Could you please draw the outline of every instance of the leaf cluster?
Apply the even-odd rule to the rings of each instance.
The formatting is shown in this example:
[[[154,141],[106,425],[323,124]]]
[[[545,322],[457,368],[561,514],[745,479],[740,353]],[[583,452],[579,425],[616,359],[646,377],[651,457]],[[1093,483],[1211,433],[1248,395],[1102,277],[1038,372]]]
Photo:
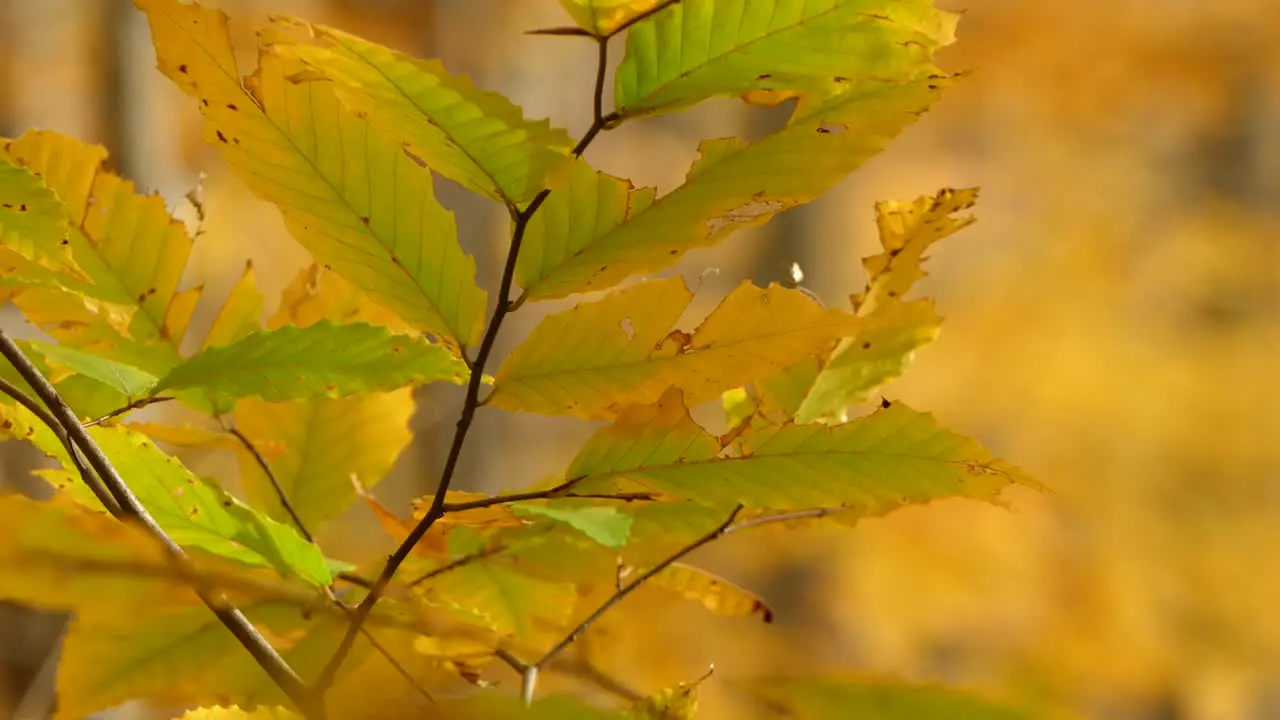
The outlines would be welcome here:
[[[561,0],[575,25],[541,32],[589,38],[599,51],[592,126],[580,140],[444,68],[335,29],[280,16],[258,31],[256,69],[239,67],[223,12],[177,0],[134,0],[149,21],[160,70],[193,102],[207,141],[255,195],[278,208],[291,235],[315,260],[286,288],[271,317],[248,264],[203,339],[187,337],[203,288],[181,286],[196,235],[153,197],[106,169],[104,149],[40,130],[0,144],[0,292],[53,341],[6,342],[0,430],[33,443],[59,465],[39,472],[57,489],[52,502],[0,498],[0,595],[78,613],[59,667],[60,717],[77,717],[138,696],[206,707],[188,718],[381,717],[622,717],[560,696],[535,699],[540,672],[586,673],[591,658],[567,652],[594,622],[643,584],[730,616],[769,622],[773,612],[754,594],[682,560],[694,550],[737,531],[859,519],[948,497],[995,501],[1006,487],[1035,481],[931,417],[888,399],[854,418],[848,413],[898,375],[941,325],[928,299],[907,300],[930,245],[967,225],[977,190],[952,190],[875,207],[883,253],[866,259],[867,286],[848,303],[827,308],[803,288],[741,283],[698,323],[684,321],[695,296],[680,276],[658,276],[685,255],[821,196],[923,115],[954,78],[933,66],[933,51],[953,41],[955,17],[922,0]],[[593,169],[582,154],[594,137],[647,116],[677,112],[715,96],[794,106],[785,126],[758,140],[704,139],[683,183],[665,195]],[[458,491],[455,470],[474,414],[496,409],[604,421],[555,481],[496,497]],[[465,386],[465,403],[436,493],[417,502],[406,520],[370,495],[409,443],[415,386],[441,382]],[[1000,714],[979,701],[872,681],[813,680],[753,684],[762,702],[798,717],[853,716],[870,702],[906,717]],[[435,200],[435,175],[506,206],[512,240],[495,297],[475,283],[476,262],[460,248],[454,216]],[[327,553],[316,534],[349,506],[365,503],[400,546],[385,564],[361,568]],[[557,298],[576,298],[571,308],[546,315],[506,358],[491,357],[505,317]],[[168,447],[231,453],[238,461],[240,493],[192,472]],[[631,701],[629,717],[692,717],[697,682]],[[446,702],[435,695],[493,683],[495,662],[518,671],[523,699],[480,690]],[[603,108],[610,39],[625,33],[625,54],[614,77],[613,110]],[[165,400],[200,421],[137,421],[133,411]],[[723,407],[721,422],[704,427],[690,411],[711,401]]]

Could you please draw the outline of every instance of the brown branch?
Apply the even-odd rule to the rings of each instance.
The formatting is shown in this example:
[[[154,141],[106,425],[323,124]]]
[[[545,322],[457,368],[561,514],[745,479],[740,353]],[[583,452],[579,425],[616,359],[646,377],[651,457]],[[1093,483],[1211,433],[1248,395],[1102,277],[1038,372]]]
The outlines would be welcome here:
[[[511,293],[518,256],[529,222],[548,197],[550,189],[542,189],[522,211],[509,206],[513,219],[512,237],[504,267],[494,311],[480,345],[471,371],[463,406],[441,476],[430,507],[389,559],[368,593],[354,611],[348,629],[333,655],[319,674],[313,691],[321,698],[332,685],[362,626],[386,590],[395,574],[421,539],[444,513],[445,497],[452,482],[459,458],[480,401],[479,395],[486,366],[505,318],[515,307],[511,302]],[[607,62],[607,38],[600,40],[599,65],[593,103],[593,122],[571,153],[578,157],[605,126],[608,119],[601,115],[605,70]]]
[[[70,459],[81,478],[98,500],[114,517],[120,514],[120,506],[108,492],[99,479],[86,464],[83,457],[62,426],[52,414],[22,390],[5,379],[0,378],[0,392],[12,398],[33,414],[54,433],[67,452]]]
[[[288,497],[266,459],[251,440],[237,428],[223,423],[224,429],[236,438],[251,455],[259,467],[268,479],[281,505],[291,519],[302,536],[310,543],[315,544],[314,538],[292,505]]]
[[[656,498],[656,494],[645,492],[621,493],[589,493],[579,494],[571,493],[572,488],[586,479],[586,476],[580,476],[566,481],[546,490],[507,494],[458,503],[445,503],[442,510],[445,514],[485,508],[508,503],[535,500],[561,498],[611,499],[626,502],[641,500],[652,500]]]
[[[734,532],[766,525],[804,519],[820,518],[843,511],[846,508],[822,508],[785,513],[750,519],[737,524],[732,523],[744,506],[740,504],[733,509],[728,518],[711,531],[680,549],[626,584],[621,586],[592,613],[575,627],[556,645],[548,651],[536,662],[528,665],[522,676],[523,683],[536,682],[538,670],[547,668],[550,663],[604,615],[628,595],[671,565],[695,550]],[[522,686],[522,695],[527,703],[532,701],[533,687]]]
[[[413,588],[431,579],[461,567],[495,555],[503,551],[505,547],[500,544],[486,549],[465,555],[437,568],[427,572],[418,578],[408,583],[408,587]]]
[[[160,527],[131,491],[110,460],[92,438],[52,385],[29,360],[7,334],[0,330],[0,353],[16,368],[85,457],[119,507],[117,518],[137,523],[160,543],[179,574],[192,588],[198,596],[306,717],[315,720],[323,720],[326,716],[322,695],[311,691],[247,618],[213,585],[197,572],[186,554]]]
[[[133,410],[159,403],[166,402],[177,399],[169,396],[160,396],[156,397],[146,397],[140,398],[131,402],[127,405],[112,411],[107,414],[84,423],[85,427],[90,427],[98,425],[108,420],[124,414]]]

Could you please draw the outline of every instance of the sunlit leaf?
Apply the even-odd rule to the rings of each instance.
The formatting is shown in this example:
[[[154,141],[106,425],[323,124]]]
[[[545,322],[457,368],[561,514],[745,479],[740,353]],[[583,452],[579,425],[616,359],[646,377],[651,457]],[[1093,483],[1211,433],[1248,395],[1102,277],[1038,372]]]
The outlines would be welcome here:
[[[631,22],[645,13],[657,7],[662,0],[560,0],[561,4],[579,26],[596,37],[606,37],[616,32],[624,23]]]
[[[363,323],[337,325],[324,321],[306,327],[284,326],[273,330],[257,331],[230,345],[208,348],[172,369],[152,391],[157,393],[169,389],[198,388],[235,397],[260,397],[272,402],[323,397],[338,397],[363,392],[392,390],[413,383],[443,380],[463,382],[467,366],[443,348],[417,337],[393,335],[385,329]]]
[[[538,635],[543,628],[564,626],[574,608],[576,594],[573,585],[553,582],[529,576],[499,561],[480,560],[463,565],[430,579],[420,586],[424,596],[436,603],[453,605],[483,617],[494,631],[502,635],[515,635],[525,640]]]
[[[886,320],[884,324],[841,341],[815,378],[810,376],[812,382],[800,405],[791,412],[798,422],[806,423],[828,414],[837,412],[849,404],[866,400],[874,390],[902,373],[911,361],[915,350],[933,341],[939,333],[941,320],[934,312],[932,301],[923,300],[910,303],[895,303],[867,316]]]
[[[44,357],[51,365],[83,375],[105,384],[125,396],[136,397],[143,395],[159,381],[156,377],[137,368],[110,360],[101,356],[73,348],[50,343],[34,342],[28,346]]]
[[[993,499],[1007,486],[1014,483],[1035,484],[1018,469],[996,459],[976,442],[943,429],[930,415],[918,413],[899,403],[843,425],[784,425],[749,431],[752,452],[738,456],[726,453],[717,439],[692,421],[677,389],[666,392],[657,405],[636,407],[622,414],[614,424],[598,431],[576,457],[566,476],[587,478],[575,487],[581,492],[602,492],[633,484],[667,495],[718,505],[741,503],[749,508],[800,509],[818,507],[846,507],[863,514],[880,514],[904,505],[951,497]]]
[[[18,139],[0,141],[0,158],[14,162],[41,176],[60,199],[68,228],[66,239],[75,267],[49,267],[34,261],[48,254],[35,251],[14,273],[28,285],[14,300],[30,321],[46,330],[67,347],[89,351],[158,376],[176,363],[185,323],[166,322],[174,312],[185,310],[192,294],[176,292],[193,244],[183,225],[170,217],[160,197],[139,195],[132,184],[105,170],[106,150],[52,132],[30,131]]]
[[[283,290],[279,307],[266,325],[273,329],[288,325],[305,327],[327,319],[339,324],[363,322],[384,327],[398,334],[412,333],[412,327],[385,307],[373,303],[366,294],[344,279],[314,263],[300,272]]]
[[[691,682],[684,682],[663,689],[656,694],[637,701],[630,709],[629,716],[637,720],[693,720],[698,704],[698,688],[709,674]]]
[[[474,283],[475,263],[458,247],[454,218],[435,201],[430,174],[404,154],[401,144],[370,128],[364,120],[341,109],[331,83],[295,83],[289,79],[306,69],[299,61],[268,52],[260,53],[258,73],[242,83],[228,35],[225,14],[174,0],[136,0],[149,17],[161,70],[198,103],[205,120],[205,136],[256,195],[279,206],[290,232],[318,260],[421,330],[433,333],[450,346],[471,344],[479,337],[486,296]]]
[[[747,282],[738,287],[690,334],[673,329],[693,297],[682,278],[649,281],[545,318],[501,366],[487,404],[511,410],[608,419],[630,404],[654,402],[671,385],[682,388],[690,405],[717,397],[722,391],[769,377],[805,356],[827,353],[839,338],[855,333],[863,324],[852,313],[823,309],[804,292],[773,285],[763,290]]]
[[[786,0],[684,0],[629,30],[626,55],[616,74],[615,109],[624,117],[676,110],[714,96],[739,96],[758,91],[801,91],[825,96],[844,83],[863,78],[909,80],[932,73],[931,57],[934,50],[953,41],[957,15],[934,9],[928,0],[836,0],[797,3]]]
[[[240,340],[261,327],[264,299],[255,286],[252,262],[247,262],[244,271],[216,316],[203,344],[204,348],[227,345]]]
[[[573,218],[550,226],[529,248],[536,258],[520,276],[527,299],[548,299],[611,287],[630,275],[656,271],[675,263],[686,251],[718,243],[736,229],[760,225],[786,209],[814,200],[882,149],[929,108],[952,79],[941,75],[901,82],[870,80],[855,83],[830,98],[800,103],[786,127],[749,145],[735,138],[704,140],[684,184],[651,202],[652,190],[633,191],[624,197],[617,179],[600,176],[593,181],[575,170],[567,181],[572,192],[552,192],[547,201],[556,216]],[[605,211],[596,212],[596,197],[610,197]]]
[[[302,539],[294,529],[259,514],[211,483],[195,476],[176,459],[160,451],[146,436],[122,426],[99,426],[90,428],[90,433],[138,498],[168,535],[180,545],[201,548],[217,555],[253,565],[273,568],[287,576],[297,576],[317,585],[326,585],[332,580],[325,560],[318,548]],[[63,473],[76,481],[68,489],[69,496],[91,507],[98,507],[95,499],[79,481],[73,468],[65,467]]]
[[[530,503],[521,503],[510,506],[517,515],[530,516],[543,516],[567,524],[605,547],[620,548],[626,544],[629,536],[632,518],[612,507],[604,506],[568,506],[564,503],[542,505]]]
[[[928,685],[912,685],[898,681],[867,679],[816,679],[792,679],[761,682],[754,689],[763,703],[772,713],[799,720],[826,720],[836,718],[874,717],[889,720],[1028,720],[1036,716],[1025,711],[1000,705],[964,692]]]
[[[20,255],[55,267],[64,266],[68,270],[74,270],[74,262],[71,257],[69,243],[64,244],[68,230],[66,217],[57,195],[32,171],[13,162],[0,153],[0,245],[12,248]]]
[[[756,618],[766,623],[772,622],[773,612],[759,597],[723,578],[697,567],[675,562],[647,581],[652,585],[670,590],[701,604],[708,610],[714,613],[731,617]]]
[[[564,131],[552,128],[547,121],[525,120],[520,109],[498,94],[479,90],[466,78],[448,74],[439,61],[416,59],[343,32],[321,26],[307,26],[307,30],[325,45],[296,43],[277,38],[276,52],[299,57],[333,83],[335,92],[345,107],[363,116],[433,170],[475,192],[511,204],[523,204],[541,189],[546,173],[567,160],[573,142]]]
[[[413,438],[407,426],[415,408],[411,388],[404,388],[387,393],[365,393],[345,398],[276,403],[247,398],[236,407],[235,425],[265,454],[273,474],[293,508],[312,533],[357,500],[355,482],[368,489],[380,482]],[[292,521],[281,505],[273,485],[252,456],[242,450],[238,454],[242,480],[248,500],[270,516],[289,525]]]
[[[802,423],[837,414],[848,405],[865,400],[875,388],[901,374],[912,358],[914,351],[937,337],[941,322],[928,301],[904,302],[904,297],[923,275],[924,254],[932,244],[974,223],[973,215],[957,216],[975,203],[979,190],[971,188],[960,190],[943,189],[933,196],[923,196],[911,202],[880,202],[876,204],[876,217],[883,253],[866,258],[863,262],[868,278],[866,291],[852,297],[855,310],[860,317],[880,319],[875,326],[842,341],[813,382],[794,417]]]

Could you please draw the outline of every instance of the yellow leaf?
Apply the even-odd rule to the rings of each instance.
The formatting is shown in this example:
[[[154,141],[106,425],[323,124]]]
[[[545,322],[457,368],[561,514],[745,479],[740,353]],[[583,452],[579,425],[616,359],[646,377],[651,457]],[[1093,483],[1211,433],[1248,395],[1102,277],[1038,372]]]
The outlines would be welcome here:
[[[561,4],[578,25],[596,37],[606,37],[612,35],[625,23],[631,21],[656,7],[661,0],[561,0]]]
[[[669,386],[681,387],[690,405],[713,399],[726,390],[772,376],[803,357],[827,353],[841,337],[857,332],[865,324],[848,312],[823,309],[804,292],[773,285],[764,290],[747,283],[738,286],[690,335],[672,328],[693,298],[681,277],[650,281],[545,318],[505,361],[496,375],[495,389],[485,403],[504,409],[598,419],[614,417],[631,404],[655,402]]]
[[[884,253],[866,258],[863,263],[868,276],[867,292],[854,298],[854,308],[864,315],[889,301],[903,297],[916,281],[926,275],[921,267],[925,251],[934,243],[972,224],[976,219],[971,215],[955,217],[957,213],[972,207],[977,200],[978,188],[958,190],[943,189],[933,196],[923,196],[911,202],[885,201],[876,203],[876,220]]]
[[[772,622],[773,616],[772,610],[757,596],[725,579],[703,569],[681,563],[673,563],[649,580],[650,584],[673,591],[700,603],[711,612],[731,617],[757,618],[766,623]]]
[[[381,306],[374,303],[352,284],[317,264],[313,264],[300,272],[283,291],[280,305],[268,322],[267,327],[273,329],[288,325],[306,327],[326,318],[341,324],[364,322],[385,327],[395,333],[405,335],[414,329],[398,316]]]
[[[0,159],[7,159],[41,176],[59,198],[68,224],[67,241],[75,267],[49,268],[11,252],[17,276],[29,285],[18,292],[15,302],[29,319],[69,347],[93,351],[158,376],[179,361],[178,349],[199,289],[176,292],[193,245],[183,225],[170,217],[161,197],[139,195],[133,184],[105,170],[106,150],[56,133],[31,130],[18,139],[0,141]]]
[[[638,720],[692,720],[697,710],[699,686],[712,674],[713,668],[700,678],[691,682],[684,682],[664,689],[655,695],[636,702],[630,710],[629,716]]]
[[[430,332],[455,349],[478,340],[485,303],[484,292],[474,285],[475,264],[457,245],[455,219],[435,201],[430,174],[407,156],[401,146],[340,107],[331,83],[291,81],[304,67],[300,61],[260,51],[258,73],[241,82],[223,13],[175,0],[135,0],[149,17],[161,70],[198,103],[205,120],[205,139],[218,150],[254,193],[278,206],[292,235],[321,262],[422,331]]]
[[[242,339],[252,332],[261,328],[263,299],[254,282],[252,261],[246,263],[243,273],[215,318],[202,346],[206,348],[227,345]]]

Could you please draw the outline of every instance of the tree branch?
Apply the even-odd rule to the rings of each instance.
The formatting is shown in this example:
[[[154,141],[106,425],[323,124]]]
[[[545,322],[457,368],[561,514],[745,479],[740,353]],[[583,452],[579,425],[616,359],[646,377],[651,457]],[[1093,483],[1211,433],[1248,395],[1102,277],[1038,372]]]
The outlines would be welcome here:
[[[112,411],[105,415],[84,423],[85,427],[90,427],[98,425],[108,420],[124,414],[133,410],[159,403],[171,401],[176,398],[168,396],[149,397],[140,398],[131,402],[125,406]]]
[[[580,476],[566,481],[546,490],[507,494],[458,503],[445,503],[442,510],[445,514],[489,507],[504,504],[524,501],[567,497],[574,498],[610,499],[628,502],[639,500],[653,500],[657,496],[653,493],[643,492],[621,493],[599,493],[577,494],[571,493],[572,488],[584,480],[587,476]]]
[[[389,559],[368,593],[354,611],[347,631],[335,652],[318,676],[314,686],[314,692],[322,698],[332,685],[362,626],[367,620],[374,606],[382,597],[398,569],[408,557],[413,548],[445,512],[445,497],[452,482],[459,458],[476,411],[480,404],[479,395],[486,366],[505,318],[516,306],[511,303],[511,293],[518,256],[529,222],[548,197],[550,189],[542,189],[522,211],[512,207],[513,225],[512,237],[502,275],[495,308],[473,363],[463,405],[448,455],[430,507]],[[607,62],[607,37],[598,40],[600,47],[591,126],[572,151],[573,156],[579,156],[606,125],[607,118],[602,116],[604,81]]]
[[[0,377],[0,391],[12,398],[33,414],[52,431],[66,450],[71,461],[81,478],[110,514],[117,517],[120,515],[120,507],[102,484],[100,480],[86,464],[82,455],[71,440],[62,426],[54,416],[21,389]]]
[[[126,483],[53,386],[25,356],[8,335],[0,329],[0,351],[33,389],[69,438],[81,451],[118,507],[117,518],[137,523],[160,542],[176,570],[222,623],[307,718],[322,720],[326,715],[321,695],[311,692],[287,663],[266,640],[255,627],[220,591],[197,572],[186,554],[160,527],[129,489]]]
[[[521,672],[523,682],[536,681],[538,670],[548,668],[549,664],[603,616],[629,594],[674,563],[692,552],[731,533],[765,525],[804,519],[820,518],[843,511],[846,508],[819,508],[765,516],[744,521],[736,525],[732,523],[744,506],[738,504],[725,521],[709,532],[669,556],[628,583],[621,586],[592,613],[567,634],[560,642],[544,654],[537,662],[526,665],[526,670]],[[532,699],[533,689],[522,686],[522,695],[527,705]]]
[[[292,505],[288,497],[266,459],[250,439],[234,426],[223,423],[224,429],[236,438],[251,455],[259,467],[268,479],[281,505],[292,520],[302,536],[310,543],[315,544],[314,538]]]

